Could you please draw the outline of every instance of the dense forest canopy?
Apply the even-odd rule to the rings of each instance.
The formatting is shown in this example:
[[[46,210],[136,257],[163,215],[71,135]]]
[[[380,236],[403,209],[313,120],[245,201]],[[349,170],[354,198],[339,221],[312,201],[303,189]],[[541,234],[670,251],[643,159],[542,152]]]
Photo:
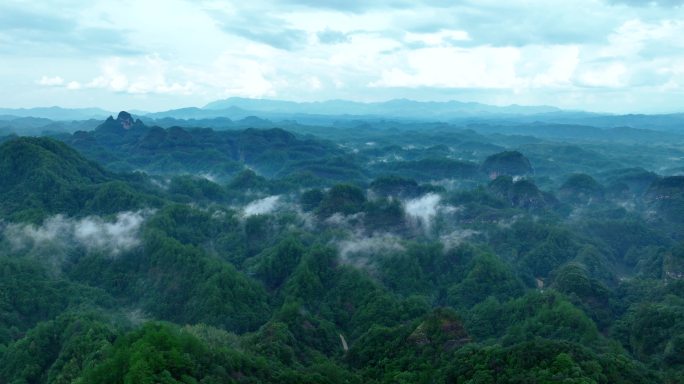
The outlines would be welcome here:
[[[0,137],[0,383],[682,383],[684,368],[684,140],[674,132],[664,141],[644,130],[621,128],[626,140],[611,142],[614,131],[595,127],[530,123],[436,123],[373,119],[343,119],[328,126],[283,121],[139,117],[123,112],[104,121],[76,121],[41,135]]]

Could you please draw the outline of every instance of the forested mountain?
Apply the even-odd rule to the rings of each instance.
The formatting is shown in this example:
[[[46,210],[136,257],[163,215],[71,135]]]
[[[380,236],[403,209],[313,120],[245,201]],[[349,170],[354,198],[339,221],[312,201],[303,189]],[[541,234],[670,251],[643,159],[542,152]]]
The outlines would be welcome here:
[[[331,158],[345,155],[332,143],[309,138],[299,138],[287,131],[276,128],[264,130],[253,129],[216,131],[211,129],[170,127],[166,129],[155,126],[148,126],[138,119],[134,119],[126,112],[120,112],[116,119],[111,117],[91,131],[78,131],[71,135],[56,136],[88,156],[112,169],[129,171],[140,169],[150,172],[161,173],[187,172],[213,174],[224,177],[232,175],[246,167],[251,167],[268,176],[284,176],[309,168],[308,164],[314,163],[318,164]]]
[[[123,111],[86,129],[37,137],[5,136],[0,146],[0,383],[669,383],[681,383],[684,371],[684,149],[680,140],[611,143],[603,137],[567,141],[551,134],[535,136],[538,126],[508,132],[477,130],[451,124],[362,120],[326,126],[247,120],[236,126],[233,122],[186,120],[166,127]]]
[[[561,110],[547,106],[528,107],[515,105],[503,107],[476,103],[451,102],[420,102],[409,100],[394,100],[376,103],[362,103],[340,100],[310,103],[300,103],[278,100],[230,98],[213,102],[201,108],[191,107],[151,113],[141,111],[135,113],[145,125],[166,128],[211,128],[218,131],[254,128],[282,128],[294,133],[309,134],[326,139],[348,137],[350,132],[362,130],[370,137],[380,130],[410,131],[418,128],[422,130],[469,130],[485,135],[524,135],[532,137],[581,143],[665,144],[684,141],[684,114],[650,115],[613,115]],[[101,119],[109,113],[100,109],[68,109],[53,107],[24,109],[0,109],[0,135],[16,134],[23,135],[52,135],[92,130],[101,125]]]

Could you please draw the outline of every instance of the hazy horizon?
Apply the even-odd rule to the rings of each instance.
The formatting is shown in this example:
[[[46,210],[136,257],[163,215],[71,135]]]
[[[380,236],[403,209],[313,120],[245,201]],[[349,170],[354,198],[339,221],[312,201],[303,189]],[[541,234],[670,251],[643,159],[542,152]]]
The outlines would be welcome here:
[[[669,111],[642,112],[636,111],[613,112],[609,111],[574,108],[564,108],[549,104],[492,103],[488,103],[472,100],[462,100],[456,99],[434,100],[428,99],[424,100],[420,100],[408,98],[393,98],[367,101],[361,100],[339,99],[303,100],[292,100],[277,98],[256,98],[236,96],[232,96],[224,99],[218,99],[201,104],[195,105],[182,105],[170,108],[142,109],[138,108],[134,105],[109,108],[102,107],[98,105],[76,105],[68,107],[59,104],[51,105],[38,105],[26,107],[8,107],[0,104],[0,109],[17,110],[23,110],[59,108],[67,110],[72,109],[76,110],[83,109],[98,109],[106,112],[115,114],[119,112],[124,111],[134,114],[138,113],[151,114],[187,108],[195,108],[202,109],[207,105],[215,101],[227,100],[232,98],[236,98],[248,100],[263,101],[289,102],[302,104],[313,103],[344,102],[351,102],[363,104],[380,104],[400,100],[404,100],[421,103],[459,103],[468,104],[470,103],[503,108],[510,107],[543,107],[556,108],[564,112],[591,113],[601,115],[616,115],[616,116],[633,114],[640,115],[660,115],[679,114],[684,113],[684,108],[676,109]]]
[[[183,105],[178,108],[203,108],[207,105],[215,101],[227,100],[232,98],[259,101],[270,101],[305,104],[310,103],[350,102],[365,104],[380,104],[394,101],[403,100],[421,103],[462,103],[466,104],[471,103],[501,107],[512,107],[516,106],[527,107],[545,107],[560,108],[553,105],[537,104],[526,104],[508,103],[496,104],[482,103],[477,101],[452,99],[444,100],[419,100],[408,98],[392,98],[368,101],[344,99],[299,100],[291,100],[279,98],[264,98],[234,96],[223,99],[217,99],[204,104],[192,105]],[[27,107],[7,107],[0,104],[0,109],[39,109],[43,108],[47,109],[52,108],[75,109],[100,109],[107,112],[134,111],[148,113],[152,113],[168,111],[177,108],[166,108],[146,110],[134,107],[128,108],[105,108],[98,105],[77,105],[70,107],[65,107],[56,103],[55,105],[39,105]],[[584,110],[562,109],[568,111],[576,111],[602,113],[608,114],[611,112],[594,111]]]

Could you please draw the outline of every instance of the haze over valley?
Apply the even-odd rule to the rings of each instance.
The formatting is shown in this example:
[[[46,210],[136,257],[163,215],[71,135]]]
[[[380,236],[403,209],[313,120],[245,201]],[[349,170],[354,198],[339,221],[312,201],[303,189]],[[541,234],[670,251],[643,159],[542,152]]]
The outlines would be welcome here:
[[[0,383],[681,383],[684,376],[684,109],[681,105],[683,4],[679,1],[584,0],[567,5],[543,2],[263,1],[88,2],[59,0],[49,5],[10,1],[0,5],[0,323]]]

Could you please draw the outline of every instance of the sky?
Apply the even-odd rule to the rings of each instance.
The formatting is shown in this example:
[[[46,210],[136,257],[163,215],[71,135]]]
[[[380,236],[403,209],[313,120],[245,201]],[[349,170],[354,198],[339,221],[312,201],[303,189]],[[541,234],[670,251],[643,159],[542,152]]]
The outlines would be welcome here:
[[[474,101],[497,105],[554,105],[562,108],[617,113],[651,113],[684,112],[684,0],[639,1],[635,0],[584,0],[562,1],[536,0],[290,0],[271,1],[153,0],[114,1],[66,0],[23,1],[3,0],[0,4],[0,107],[99,107],[113,111],[125,109],[155,111],[184,107],[200,107],[212,101],[229,97],[267,98],[300,101],[340,100],[379,101],[400,98],[441,101]]]

